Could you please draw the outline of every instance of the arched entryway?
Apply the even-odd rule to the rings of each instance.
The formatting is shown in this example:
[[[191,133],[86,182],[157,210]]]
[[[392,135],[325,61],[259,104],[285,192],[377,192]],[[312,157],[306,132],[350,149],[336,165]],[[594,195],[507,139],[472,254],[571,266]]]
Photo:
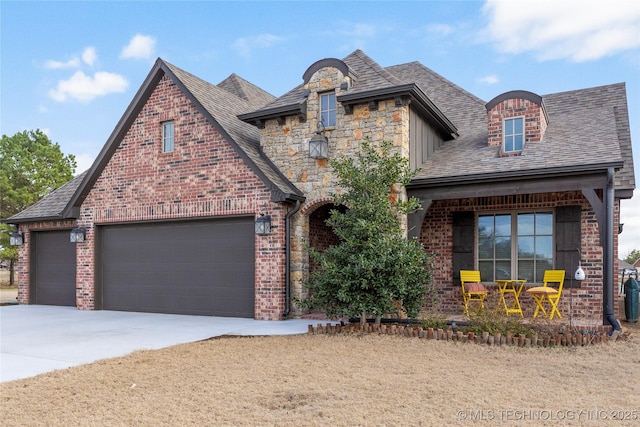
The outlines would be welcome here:
[[[319,207],[309,215],[309,246],[318,252],[322,252],[332,245],[336,245],[339,243],[339,239],[330,227],[326,224],[326,220],[330,217],[330,211],[336,209],[341,212],[346,212],[346,207],[328,203]],[[310,273],[319,266],[310,258],[309,267],[309,273]]]

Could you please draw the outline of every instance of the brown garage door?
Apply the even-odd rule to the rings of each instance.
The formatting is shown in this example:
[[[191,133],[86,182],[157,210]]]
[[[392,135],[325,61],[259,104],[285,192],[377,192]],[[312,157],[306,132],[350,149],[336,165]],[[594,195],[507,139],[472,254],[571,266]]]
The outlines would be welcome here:
[[[69,230],[61,231],[43,231],[31,233],[32,266],[30,302],[35,304],[69,306],[76,306],[76,245],[70,242]]]
[[[255,254],[253,218],[228,218],[203,221],[168,222],[127,225],[113,225],[100,227],[100,256],[102,260],[99,271],[102,287],[102,308],[110,310],[152,312],[254,318]]]

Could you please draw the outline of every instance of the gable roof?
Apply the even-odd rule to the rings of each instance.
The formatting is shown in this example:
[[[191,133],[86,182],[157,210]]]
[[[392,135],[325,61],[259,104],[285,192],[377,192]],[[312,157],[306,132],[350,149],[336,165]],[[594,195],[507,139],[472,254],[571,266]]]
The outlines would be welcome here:
[[[133,122],[162,77],[168,75],[197,108],[236,151],[271,191],[273,201],[305,200],[302,192],[291,183],[261,151],[259,130],[237,118],[238,114],[252,110],[265,99],[270,99],[271,95],[234,75],[224,81],[222,88],[207,82],[159,58],[118,123],[89,170],[64,186],[66,190],[58,194],[52,199],[46,197],[31,207],[6,221],[14,223],[48,219],[76,218],[79,208],[129,129]],[[238,97],[235,93],[242,93],[242,97]],[[60,210],[62,202],[67,202]],[[62,195],[67,197],[63,201]]]
[[[233,72],[231,75],[217,85],[220,88],[224,89],[242,99],[250,103],[255,108],[259,108],[276,99],[276,97],[251,83],[243,79]]]
[[[331,58],[318,61],[308,68],[302,78],[308,79],[309,70],[314,70],[323,64],[330,65],[341,62],[347,66],[348,72],[353,78],[351,87],[347,88],[336,98],[347,110],[356,104],[393,98],[410,99],[413,106],[429,119],[436,130],[446,139],[450,139],[458,134],[455,126],[449,119],[431,100],[415,82],[403,80],[378,64],[360,50],[356,50],[341,61]],[[240,115],[240,119],[262,128],[265,120],[275,119],[282,121],[285,116],[298,115],[302,121],[306,121],[306,101],[309,94],[308,90],[304,88],[304,84],[300,84],[274,101],[255,111]],[[343,71],[343,67],[337,67]]]

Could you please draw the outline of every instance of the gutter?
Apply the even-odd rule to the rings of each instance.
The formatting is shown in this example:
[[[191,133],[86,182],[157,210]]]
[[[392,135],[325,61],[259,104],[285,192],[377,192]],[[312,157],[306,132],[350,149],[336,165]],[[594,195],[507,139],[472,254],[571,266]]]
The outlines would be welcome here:
[[[594,165],[574,165],[558,167],[526,170],[527,169],[520,169],[505,171],[496,171],[478,174],[436,177],[434,178],[415,178],[407,185],[407,189],[416,189],[424,187],[444,186],[453,184],[458,185],[466,183],[487,183],[493,181],[499,181],[499,182],[520,180],[528,178],[545,177],[550,175],[563,176],[574,176],[577,174],[585,174],[602,171],[603,168],[621,168],[624,163],[617,161],[616,162],[602,163]]]
[[[301,202],[299,199],[295,201],[295,206],[287,214],[285,218],[285,308],[283,314],[283,319],[285,319],[289,316],[291,309],[291,271],[290,273],[291,265],[291,247],[290,243],[291,233],[291,217],[299,211]]]
[[[607,321],[613,328],[610,335],[614,340],[620,332],[621,328],[620,322],[616,319],[614,312],[613,284],[614,270],[614,234],[613,230],[614,220],[614,169],[610,166],[607,171],[606,206],[606,235],[604,257],[604,273],[603,294],[604,314]]]

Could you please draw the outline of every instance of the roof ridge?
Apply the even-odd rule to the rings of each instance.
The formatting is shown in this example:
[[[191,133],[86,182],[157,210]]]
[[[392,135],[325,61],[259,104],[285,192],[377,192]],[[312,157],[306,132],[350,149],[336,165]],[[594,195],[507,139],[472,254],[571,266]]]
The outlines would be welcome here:
[[[381,77],[391,84],[396,85],[400,85],[406,83],[387,70],[375,61],[360,49],[357,49],[349,55],[342,60],[347,63],[349,57],[356,57],[367,66],[369,67]]]
[[[472,93],[461,87],[450,80],[444,77],[430,68],[418,61],[413,61],[405,63],[398,64],[387,67],[387,69],[391,69],[396,67],[400,67],[409,65],[413,65],[417,66],[421,68],[425,71],[430,74],[435,78],[439,80],[444,84],[449,86],[464,94],[466,96],[475,101],[484,105],[486,102]]]

